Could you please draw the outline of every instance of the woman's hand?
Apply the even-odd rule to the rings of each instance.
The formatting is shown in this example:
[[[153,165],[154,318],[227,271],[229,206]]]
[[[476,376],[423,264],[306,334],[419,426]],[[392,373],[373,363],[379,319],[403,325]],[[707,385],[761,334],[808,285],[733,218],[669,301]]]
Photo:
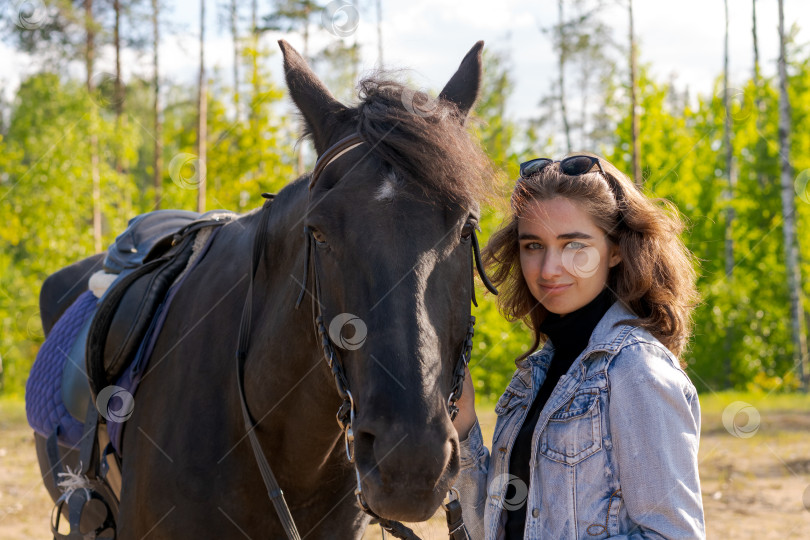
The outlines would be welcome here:
[[[459,441],[466,440],[477,419],[474,407],[474,391],[473,382],[470,374],[469,369],[465,369],[465,375],[462,394],[456,406],[460,409],[453,423],[458,433]]]

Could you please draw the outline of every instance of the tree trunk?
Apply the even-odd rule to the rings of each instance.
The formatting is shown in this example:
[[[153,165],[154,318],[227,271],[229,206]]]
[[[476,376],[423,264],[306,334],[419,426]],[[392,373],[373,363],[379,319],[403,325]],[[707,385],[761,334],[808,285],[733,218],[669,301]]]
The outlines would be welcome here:
[[[232,34],[233,48],[233,79],[234,83],[233,92],[233,102],[235,110],[235,118],[237,123],[240,122],[239,83],[238,67],[239,63],[238,22],[238,11],[237,0],[231,0],[230,13],[230,29]]]
[[[752,0],[752,27],[753,49],[754,56],[753,79],[755,86],[758,90],[760,83],[760,67],[759,62],[758,39],[757,27],[756,4],[756,0]],[[758,95],[755,97],[759,100],[760,96]]]
[[[585,149],[590,148],[590,144],[587,129],[587,106],[589,97],[590,73],[590,69],[591,67],[587,58],[583,58],[581,62],[581,70],[582,82],[580,90],[581,94],[580,134],[580,148]]]
[[[96,112],[94,107],[91,111],[90,130],[90,153],[93,209],[93,230],[94,252],[98,253],[102,251],[101,197],[99,163],[99,144],[95,124]],[[93,19],[93,0],[85,0],[84,4],[85,10],[85,19],[84,17],[86,36],[85,58],[86,70],[86,84],[88,95],[92,96],[95,90],[93,82],[94,59],[95,53],[95,23]]]
[[[309,55],[309,19],[310,15],[309,8],[309,4],[306,5],[303,23],[303,54],[304,58],[308,63],[311,62]],[[304,144],[296,144],[297,173],[299,176],[305,173],[305,167],[303,151]],[[304,123],[302,118],[300,125],[299,133],[303,133],[304,129]]]
[[[251,55],[252,63],[251,68],[252,72],[251,76],[252,88],[253,93],[252,98],[254,101],[258,99],[259,94],[258,61],[259,37],[257,6],[257,0],[252,0],[251,11],[251,30],[253,54]],[[256,111],[254,106],[249,106],[249,121],[254,122],[256,115]]]
[[[120,56],[120,0],[113,0],[114,16],[114,37],[115,59],[115,76],[114,97],[116,133],[120,133],[124,103]],[[118,173],[123,173],[123,166],[120,153],[115,156],[115,168]]]
[[[723,197],[726,207],[725,240],[725,272],[727,281],[732,285],[734,281],[734,254],[733,231],[735,212],[732,206],[736,184],[733,155],[731,106],[729,92],[728,76],[729,70],[729,31],[728,0],[724,0],[725,15],[724,67],[723,90],[723,98],[725,115],[724,122],[724,139],[726,172],[728,176],[728,184]],[[726,379],[726,387],[731,387],[731,351],[734,338],[733,325],[728,324],[726,328],[726,337],[724,347],[724,368]]]
[[[565,91],[564,75],[566,55],[566,40],[564,30],[563,5],[563,0],[558,0],[558,8],[559,24],[558,28],[559,50],[558,66],[559,68],[559,76],[558,81],[560,105],[563,125],[566,138],[566,152],[570,153],[572,148],[570,128],[566,106]]]
[[[780,91],[779,108],[779,136],[781,163],[781,189],[782,209],[784,218],[783,227],[784,244],[786,255],[786,269],[790,303],[794,364],[803,391],[808,392],[806,364],[808,351],[807,347],[802,303],[801,274],[798,245],[795,226],[795,208],[793,178],[793,170],[790,160],[790,144],[791,112],[787,85],[788,85],[784,21],[783,0],[778,0],[780,51],[778,62],[778,71]]]
[[[378,56],[377,63],[379,68],[384,68],[383,51],[382,28],[382,13],[381,0],[376,0],[376,11],[377,19],[376,23],[378,46]]]
[[[205,0],[200,0],[200,60],[198,94],[198,110],[199,114],[198,129],[198,160],[196,173],[197,173],[198,188],[197,209],[198,212],[204,212],[206,205],[206,188],[207,180],[206,176],[207,142],[207,96],[204,55],[205,4]]]
[[[352,81],[354,85],[359,77],[360,65],[360,60],[358,38],[358,33],[355,29],[353,33],[352,62]],[[360,4],[359,0],[353,0],[353,6],[359,17]]]
[[[752,27],[753,49],[754,58],[753,63],[754,103],[754,111],[756,115],[756,127],[758,133],[763,133],[764,129],[764,115],[765,111],[761,88],[761,78],[759,57],[756,6],[756,0],[752,0]],[[760,188],[764,190],[767,184],[767,177],[763,172],[757,172]],[[764,139],[760,138],[758,144],[768,144]]]
[[[154,89],[153,104],[154,146],[153,176],[154,196],[154,209],[159,209],[162,201],[162,190],[163,172],[162,123],[160,118],[159,95],[160,88],[159,81],[159,4],[158,0],[152,0],[153,46],[153,85]]]
[[[629,0],[629,29],[630,51],[630,76],[631,98],[631,130],[632,152],[632,172],[634,182],[640,187],[644,185],[640,162],[640,142],[639,138],[640,126],[640,119],[638,113],[638,92],[637,69],[637,46],[635,38],[634,29],[633,2]]]

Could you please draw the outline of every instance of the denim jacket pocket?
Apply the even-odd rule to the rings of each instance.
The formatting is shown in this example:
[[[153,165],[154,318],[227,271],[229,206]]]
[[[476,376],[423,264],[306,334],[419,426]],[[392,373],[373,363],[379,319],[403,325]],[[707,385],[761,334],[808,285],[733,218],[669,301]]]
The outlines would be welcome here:
[[[497,416],[496,424],[493,436],[493,444],[499,437],[511,414],[518,405],[525,405],[529,390],[519,379],[513,379],[502,396],[499,399],[494,410]]]
[[[579,391],[564,405],[551,415],[547,424],[540,437],[540,453],[552,460],[570,465],[575,465],[602,449],[602,435],[599,396],[599,389],[588,389]]]

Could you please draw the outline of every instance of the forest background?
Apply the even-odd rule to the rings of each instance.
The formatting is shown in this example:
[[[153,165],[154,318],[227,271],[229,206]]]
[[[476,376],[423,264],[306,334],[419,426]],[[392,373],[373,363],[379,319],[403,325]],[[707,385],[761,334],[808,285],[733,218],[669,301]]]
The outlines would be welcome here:
[[[37,299],[42,280],[55,270],[107,247],[132,216],[158,208],[249,210],[260,205],[260,192],[277,191],[315,162],[309,143],[298,144],[299,122],[269,60],[278,54],[274,39],[289,35],[337,97],[351,102],[363,55],[373,54],[357,42],[355,30],[360,22],[378,26],[377,60],[384,68],[381,1],[239,1],[199,2],[200,9],[216,10],[222,28],[232,36],[234,62],[229,73],[205,64],[204,34],[212,28],[194,28],[202,46],[188,60],[204,66],[196,83],[189,84],[162,71],[158,43],[174,30],[165,15],[167,7],[157,0],[48,0],[9,3],[3,16],[2,42],[29,55],[38,68],[23,78],[11,97],[0,101],[0,293],[0,393],[19,396],[43,338]],[[537,97],[538,113],[529,119],[506,115],[506,104],[515,87],[509,52],[490,43],[485,50],[485,84],[471,128],[501,173],[499,181],[504,195],[511,189],[521,160],[582,149],[596,151],[633,176],[643,192],[675,202],[688,226],[682,238],[697,257],[701,302],[694,313],[695,333],[683,360],[700,391],[730,389],[772,392],[807,390],[807,334],[810,323],[810,237],[806,234],[810,212],[810,49],[801,40],[797,21],[786,20],[780,27],[781,51],[775,74],[763,75],[757,46],[756,1],[733,1],[734,16],[750,16],[753,41],[748,78],[728,83],[728,49],[712,88],[696,93],[655,76],[632,30],[632,0],[557,0],[557,19],[538,25],[536,39],[551,44],[557,68],[550,89]],[[472,371],[480,395],[491,400],[507,385],[516,358],[532,341],[523,324],[503,319],[493,298],[480,290]],[[504,207],[496,205],[484,212],[482,242],[502,222]],[[626,12],[626,28],[607,23],[604,13],[618,7]],[[121,51],[133,51],[140,62],[122,77]],[[98,69],[102,55],[115,59],[109,72]],[[717,32],[729,32],[723,20],[716,20]],[[767,9],[783,8],[781,0],[767,3]],[[458,49],[459,60],[469,44]]]

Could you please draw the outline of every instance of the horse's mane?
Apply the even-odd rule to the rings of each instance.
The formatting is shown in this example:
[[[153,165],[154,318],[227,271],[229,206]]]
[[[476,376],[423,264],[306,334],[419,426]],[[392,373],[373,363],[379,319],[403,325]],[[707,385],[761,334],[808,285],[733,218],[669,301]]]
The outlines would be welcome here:
[[[380,72],[364,79],[358,85],[359,104],[345,112],[356,122],[358,133],[369,145],[373,154],[393,166],[398,176],[410,183],[417,183],[427,196],[435,195],[447,197],[459,203],[483,202],[494,194],[494,171],[490,161],[477,141],[464,124],[464,117],[455,104],[443,99],[429,97],[423,92],[418,92],[395,80],[387,72]]]

